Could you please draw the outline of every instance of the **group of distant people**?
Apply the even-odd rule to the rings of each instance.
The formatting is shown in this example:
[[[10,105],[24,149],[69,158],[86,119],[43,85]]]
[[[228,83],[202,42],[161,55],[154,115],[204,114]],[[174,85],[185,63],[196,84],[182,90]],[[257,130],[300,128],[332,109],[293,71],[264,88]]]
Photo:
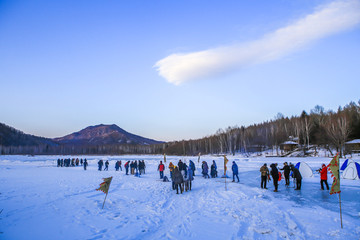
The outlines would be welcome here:
[[[217,178],[218,176],[217,166],[215,161],[214,159],[210,168],[210,172],[211,178]],[[239,181],[238,170],[238,166],[235,161],[233,161],[232,168],[233,177],[233,181],[231,182],[235,182],[235,176],[237,180],[238,183]],[[210,177],[208,173],[209,169],[208,165],[206,161],[203,161],[202,164],[202,172],[203,176],[205,179]]]
[[[137,160],[133,161],[127,161],[124,165],[126,173],[124,174],[129,175],[129,168],[130,170],[130,174],[133,175],[140,176],[141,174],[145,174],[145,168],[146,168],[144,160]],[[102,172],[102,168],[105,164],[104,171],[108,171],[109,163],[109,162],[107,159],[104,164],[104,162],[103,160],[99,160],[98,163],[98,170]],[[122,171],[122,162],[123,161],[119,160],[115,162],[115,171]]]
[[[101,158],[98,162],[98,171],[102,171],[102,169],[104,165],[104,162]],[[105,164],[104,171],[108,171],[109,161],[107,160],[106,159]]]
[[[278,164],[273,162],[270,166],[270,172],[266,163],[260,168],[261,176],[261,189],[267,189],[267,182],[271,180],[271,176],[272,177],[274,188],[274,192],[278,192],[278,183],[282,177],[281,172],[278,170],[283,170],[285,181],[285,186],[290,186],[290,175],[294,179],[294,183],[295,190],[301,190],[302,180],[302,176],[298,168],[296,168],[292,163],[283,162],[283,168],[278,168]],[[320,172],[321,185],[321,189],[324,190],[324,183],[328,191],[329,187],[327,181],[327,174],[328,170],[326,165],[322,163],[322,168],[316,171]],[[296,181],[296,188],[295,186]]]
[[[129,175],[129,167],[130,169],[130,174],[132,175],[139,176],[143,174],[145,174],[145,167],[146,169],[145,161],[143,160],[136,160],[134,161],[127,161],[124,166],[125,167],[126,175]]]
[[[68,158],[64,159],[58,159],[57,162],[57,167],[72,167],[79,166],[79,165],[83,166],[86,161],[86,167],[87,165],[87,161],[86,157],[83,161],[82,157],[81,159],[78,158],[74,159],[76,158],[69,159],[71,158]]]

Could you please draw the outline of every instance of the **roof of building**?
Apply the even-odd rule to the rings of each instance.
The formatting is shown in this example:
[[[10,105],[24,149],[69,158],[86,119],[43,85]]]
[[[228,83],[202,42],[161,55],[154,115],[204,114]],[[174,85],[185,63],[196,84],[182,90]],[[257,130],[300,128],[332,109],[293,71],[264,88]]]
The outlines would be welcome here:
[[[356,139],[349,141],[344,144],[360,144],[360,139]]]
[[[281,144],[283,145],[298,145],[298,143],[293,141],[287,141],[283,143]]]

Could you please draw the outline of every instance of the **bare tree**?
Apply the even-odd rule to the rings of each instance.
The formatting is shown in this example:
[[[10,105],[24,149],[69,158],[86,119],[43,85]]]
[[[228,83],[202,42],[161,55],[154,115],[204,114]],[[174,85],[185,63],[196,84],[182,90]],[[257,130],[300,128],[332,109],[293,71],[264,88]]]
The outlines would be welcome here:
[[[350,133],[349,123],[346,115],[341,113],[337,114],[335,114],[331,113],[327,118],[327,120],[325,124],[325,128],[328,135],[333,144],[336,148],[339,153],[340,151],[340,157],[342,157],[343,150],[345,145],[345,143]]]

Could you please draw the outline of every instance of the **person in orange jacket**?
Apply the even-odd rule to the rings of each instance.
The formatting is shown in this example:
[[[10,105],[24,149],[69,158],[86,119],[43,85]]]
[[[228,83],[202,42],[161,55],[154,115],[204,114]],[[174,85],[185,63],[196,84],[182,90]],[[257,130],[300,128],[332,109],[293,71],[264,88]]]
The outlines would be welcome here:
[[[174,166],[172,162],[170,162],[168,167],[170,171],[170,177],[172,180],[172,175],[174,168]]]
[[[328,170],[326,165],[324,164],[322,164],[322,169],[318,172],[320,172],[320,176],[321,182],[320,180],[321,186],[321,190],[324,190],[324,188],[323,184],[324,182],[327,188],[328,191],[329,189],[329,187],[327,181],[327,174]]]

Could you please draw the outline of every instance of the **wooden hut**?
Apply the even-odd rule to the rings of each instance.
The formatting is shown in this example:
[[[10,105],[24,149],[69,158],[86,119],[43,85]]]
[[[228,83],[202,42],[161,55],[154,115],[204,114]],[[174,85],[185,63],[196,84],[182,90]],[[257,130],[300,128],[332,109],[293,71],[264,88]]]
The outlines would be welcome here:
[[[349,141],[345,143],[345,151],[349,153],[360,153],[360,139],[355,139],[350,141]]]
[[[298,143],[293,141],[287,141],[281,144],[280,143],[280,148],[282,151],[289,152],[287,151],[292,151],[298,147]]]

